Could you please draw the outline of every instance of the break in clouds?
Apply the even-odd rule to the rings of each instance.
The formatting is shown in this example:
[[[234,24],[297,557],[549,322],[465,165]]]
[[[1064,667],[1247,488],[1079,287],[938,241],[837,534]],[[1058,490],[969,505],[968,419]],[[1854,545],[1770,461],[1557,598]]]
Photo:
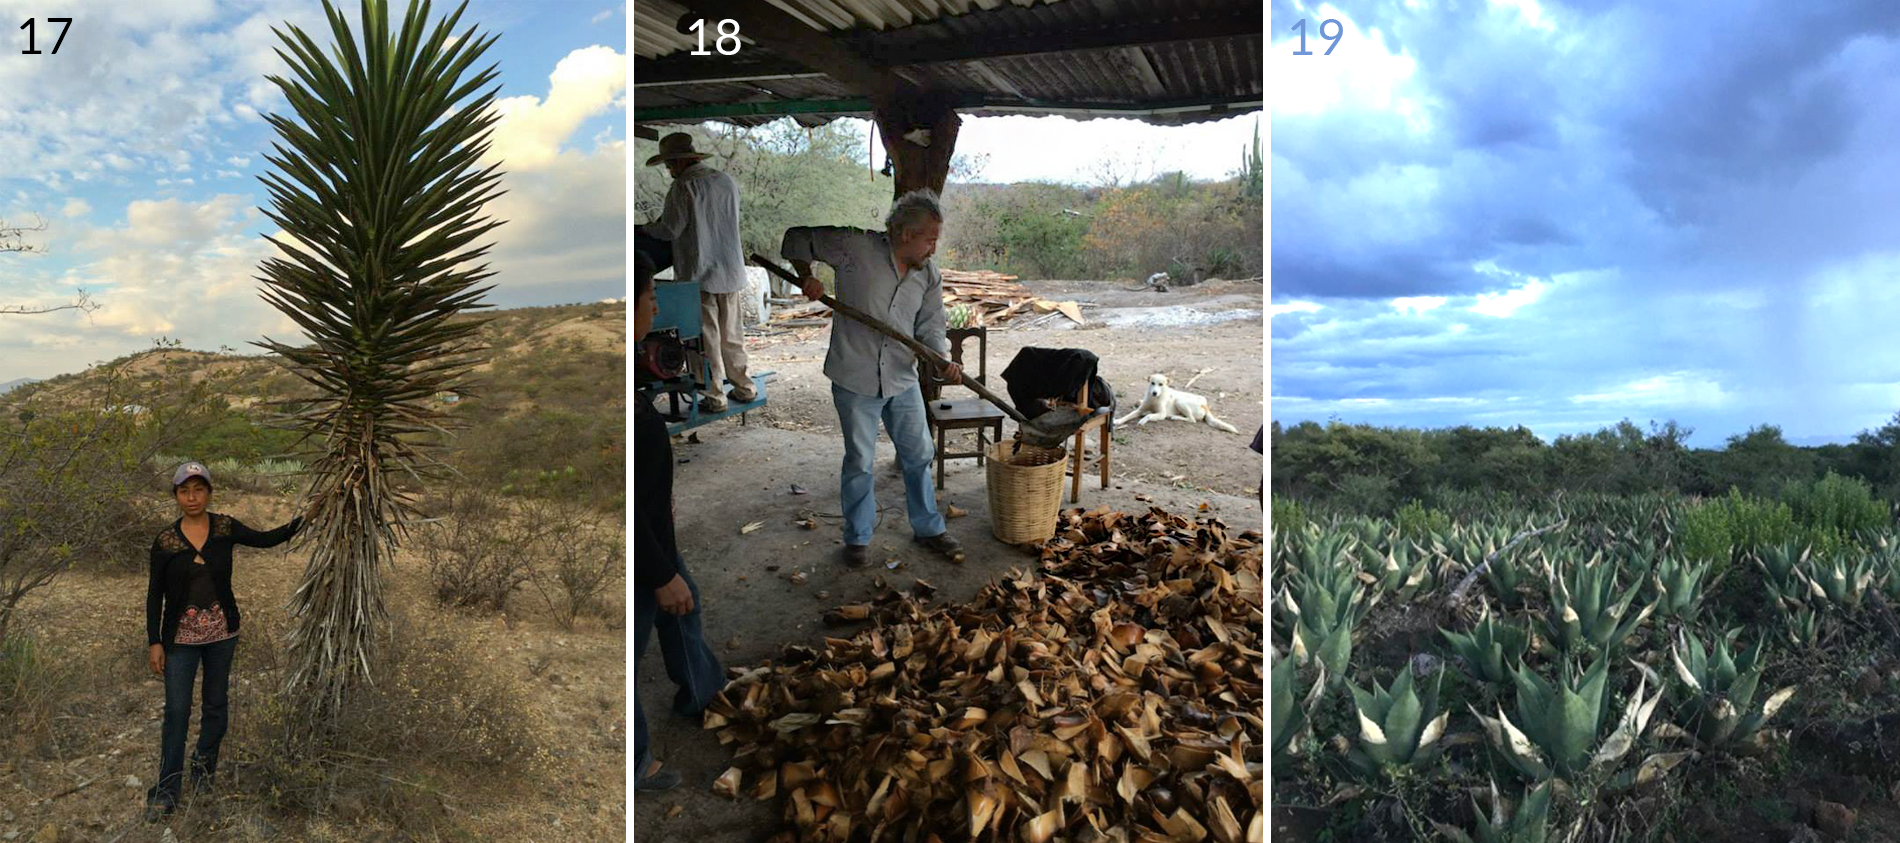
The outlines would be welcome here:
[[[1840,438],[1881,423],[1900,409],[1900,344],[1889,341],[1900,306],[1900,85],[1900,4],[1879,0],[1822,4],[1699,2],[1355,2],[1314,6],[1278,0],[1272,4],[1272,394],[1274,417],[1284,423],[1332,417],[1388,425],[1526,425],[1545,438],[1631,419],[1676,419],[1698,430],[1693,442],[1709,446],[1756,423],[1779,423],[1791,439]],[[1330,57],[1313,33],[1324,18],[1340,19],[1346,32]],[[1292,57],[1302,17],[1314,56]]]

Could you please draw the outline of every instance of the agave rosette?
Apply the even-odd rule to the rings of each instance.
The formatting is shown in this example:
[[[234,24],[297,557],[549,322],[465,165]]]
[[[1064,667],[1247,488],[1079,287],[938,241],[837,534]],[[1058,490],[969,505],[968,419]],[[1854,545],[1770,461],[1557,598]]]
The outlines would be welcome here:
[[[1547,824],[1552,795],[1551,783],[1543,783],[1532,789],[1514,810],[1508,810],[1494,780],[1491,784],[1491,799],[1493,810],[1489,816],[1473,801],[1477,825],[1475,837],[1460,829],[1433,819],[1433,825],[1451,843],[1545,843],[1547,836]]]
[[[1346,756],[1350,765],[1362,775],[1376,775],[1387,766],[1422,767],[1436,759],[1442,747],[1440,743],[1449,721],[1449,712],[1439,712],[1438,699],[1444,671],[1435,671],[1424,685],[1422,694],[1415,686],[1414,673],[1409,664],[1401,668],[1389,687],[1381,687],[1375,682],[1370,692],[1349,684],[1359,720],[1358,741]]]
[[[1674,712],[1676,725],[1705,748],[1725,748],[1752,740],[1761,728],[1796,693],[1793,686],[1782,688],[1759,702],[1756,698],[1764,666],[1762,660],[1763,640],[1732,658],[1730,651],[1742,631],[1737,627],[1705,646],[1702,641],[1682,630],[1670,653],[1676,676]]]
[[[1664,689],[1648,694],[1649,676],[1643,676],[1621,715],[1605,735],[1610,707],[1607,657],[1599,659],[1576,681],[1566,661],[1556,682],[1548,681],[1525,667],[1513,672],[1517,688],[1516,718],[1499,708],[1497,717],[1487,717],[1474,709],[1494,750],[1520,776],[1534,782],[1556,779],[1575,781],[1587,774],[1606,774],[1615,770],[1646,730]],[[1640,766],[1616,774],[1611,783],[1615,788],[1648,782],[1686,758],[1690,753],[1662,753],[1647,757]]]
[[[1530,648],[1531,634],[1526,628],[1497,620],[1486,606],[1480,620],[1468,634],[1447,630],[1440,631],[1452,648],[1453,654],[1461,658],[1475,677],[1490,685],[1501,686],[1511,681],[1512,671],[1521,666],[1525,655]]]
[[[1843,551],[1825,557],[1808,559],[1806,564],[1794,568],[1793,577],[1800,587],[1806,589],[1807,596],[1823,605],[1849,611],[1859,609],[1877,574],[1872,558]]]
[[[1693,620],[1701,608],[1706,592],[1705,581],[1712,568],[1712,563],[1695,564],[1679,557],[1671,556],[1665,558],[1654,570],[1651,581],[1654,589],[1654,601],[1657,616],[1687,621]]]
[[[1593,556],[1589,560],[1569,565],[1554,565],[1548,583],[1550,606],[1546,620],[1549,640],[1565,652],[1573,654],[1590,651],[1613,654],[1654,611],[1656,604],[1648,600],[1633,608],[1643,585],[1639,580],[1618,592],[1618,566],[1602,560],[1601,556]]]

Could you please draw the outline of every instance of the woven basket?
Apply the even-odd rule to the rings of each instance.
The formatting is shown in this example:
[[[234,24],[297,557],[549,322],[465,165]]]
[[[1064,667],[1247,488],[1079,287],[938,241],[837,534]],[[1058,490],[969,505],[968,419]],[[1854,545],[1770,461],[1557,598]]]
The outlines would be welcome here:
[[[1006,440],[987,446],[986,463],[988,496],[993,532],[1000,541],[1012,544],[1041,542],[1053,537],[1056,529],[1065,469],[1066,450],[1062,447],[1044,448]]]

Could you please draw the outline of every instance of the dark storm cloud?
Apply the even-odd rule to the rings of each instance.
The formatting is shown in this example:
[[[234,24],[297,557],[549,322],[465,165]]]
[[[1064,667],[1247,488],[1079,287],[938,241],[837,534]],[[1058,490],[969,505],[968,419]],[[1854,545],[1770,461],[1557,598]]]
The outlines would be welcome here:
[[[1342,17],[1357,35],[1337,49],[1382,50],[1413,62],[1413,73],[1390,84],[1389,99],[1349,96],[1325,109],[1276,107],[1272,120],[1272,285],[1274,302],[1318,302],[1317,313],[1278,313],[1272,319],[1274,415],[1283,418],[1359,414],[1388,423],[1538,423],[1557,429],[1625,416],[1688,417],[1714,439],[1764,420],[1782,423],[1791,435],[1848,433],[1891,414],[1900,394],[1900,361],[1883,314],[1900,312],[1900,158],[1900,3],[1543,2],[1539,29],[1515,2],[1345,2],[1304,8],[1278,0],[1272,4],[1273,50],[1291,51],[1286,30],[1299,18]],[[1480,299],[1534,283],[1542,293],[1516,310],[1472,311]],[[1400,313],[1391,298],[1446,297],[1435,310]]]

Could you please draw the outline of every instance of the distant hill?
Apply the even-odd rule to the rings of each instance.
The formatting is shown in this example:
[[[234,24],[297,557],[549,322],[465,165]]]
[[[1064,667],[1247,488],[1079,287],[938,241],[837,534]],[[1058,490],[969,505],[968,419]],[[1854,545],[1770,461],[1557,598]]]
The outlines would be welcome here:
[[[488,347],[487,362],[476,368],[475,385],[480,392],[500,398],[503,409],[524,397],[518,386],[532,387],[533,373],[586,362],[597,367],[605,356],[624,359],[626,351],[626,308],[623,302],[595,303],[486,311],[475,317],[488,320],[479,338]],[[0,408],[68,403],[103,382],[103,369],[118,367],[134,375],[179,377],[196,383],[213,376],[225,377],[224,393],[234,407],[243,408],[266,402],[300,397],[308,387],[283,367],[275,355],[207,352],[185,349],[156,349],[122,357],[103,365],[42,380],[25,378],[0,385]],[[624,391],[622,378],[610,375],[614,392]],[[570,396],[564,394],[547,403],[566,405]],[[572,397],[592,402],[609,397],[603,396]]]

